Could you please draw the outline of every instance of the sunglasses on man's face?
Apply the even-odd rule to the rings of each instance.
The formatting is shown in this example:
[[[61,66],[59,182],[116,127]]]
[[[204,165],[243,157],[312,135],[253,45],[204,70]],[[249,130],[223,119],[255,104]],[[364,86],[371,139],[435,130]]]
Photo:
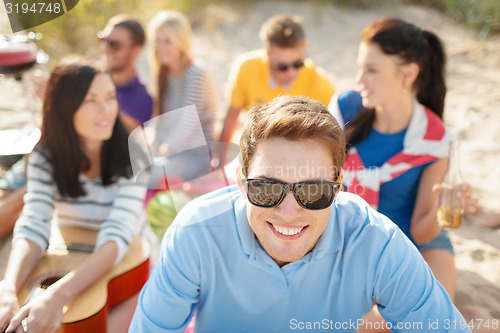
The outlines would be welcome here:
[[[303,60],[299,60],[290,64],[280,63],[278,63],[274,65],[272,65],[272,68],[278,71],[286,72],[287,71],[292,68],[296,69],[296,70],[301,68],[304,64],[304,62]]]
[[[111,50],[116,51],[120,50],[122,48],[123,44],[122,42],[115,40],[103,37],[104,38],[100,38],[100,40],[103,45],[108,45]]]
[[[261,179],[248,179],[244,178],[242,180],[249,202],[254,205],[259,207],[270,208],[278,206],[283,200],[288,191],[292,191],[295,198],[301,207],[311,210],[319,210],[327,208],[331,205],[337,191],[341,185],[339,182],[324,181],[310,181],[294,183],[285,183],[273,180]]]

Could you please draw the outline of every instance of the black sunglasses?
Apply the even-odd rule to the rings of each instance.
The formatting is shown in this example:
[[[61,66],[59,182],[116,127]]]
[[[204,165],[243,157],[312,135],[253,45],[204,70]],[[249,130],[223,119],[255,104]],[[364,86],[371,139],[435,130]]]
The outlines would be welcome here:
[[[288,191],[292,191],[295,198],[301,207],[311,210],[318,210],[328,208],[332,203],[336,193],[341,185],[339,182],[324,181],[310,181],[294,183],[285,183],[273,180],[261,179],[247,179],[243,178],[242,182],[246,191],[249,202],[254,205],[259,207],[270,208],[278,206],[283,200]]]
[[[104,38],[99,38],[101,42],[101,43],[106,44],[114,51],[117,51],[121,49],[123,45],[120,41],[114,40],[108,38],[102,37]]]
[[[301,68],[304,64],[304,62],[303,60],[299,60],[290,64],[280,63],[273,65],[272,68],[279,71],[285,72],[292,68],[297,69]]]

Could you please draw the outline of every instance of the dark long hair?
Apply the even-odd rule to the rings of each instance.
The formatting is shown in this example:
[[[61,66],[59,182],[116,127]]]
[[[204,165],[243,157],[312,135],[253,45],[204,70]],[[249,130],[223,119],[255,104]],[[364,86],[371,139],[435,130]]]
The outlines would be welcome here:
[[[361,37],[362,41],[368,44],[377,44],[385,54],[398,56],[405,64],[414,63],[419,66],[419,73],[413,85],[418,102],[427,107],[442,119],[446,92],[445,75],[445,53],[441,41],[434,33],[421,29],[414,25],[395,18],[385,18],[376,21],[362,30]],[[370,132],[375,118],[375,113],[374,109],[365,108],[354,118],[346,128],[346,136],[350,145],[355,145],[365,139]]]
[[[43,105],[42,137],[39,143],[35,149],[46,155],[52,167],[53,178],[61,195],[75,198],[86,194],[79,180],[80,173],[90,168],[90,162],[80,147],[78,136],[74,128],[73,119],[75,113],[81,105],[96,75],[107,72],[104,68],[85,58],[78,56],[71,56],[62,60],[52,72],[48,82]],[[103,185],[111,185],[119,176],[130,177],[132,173],[127,142],[127,132],[117,116],[111,138],[103,142],[101,157],[101,180]]]

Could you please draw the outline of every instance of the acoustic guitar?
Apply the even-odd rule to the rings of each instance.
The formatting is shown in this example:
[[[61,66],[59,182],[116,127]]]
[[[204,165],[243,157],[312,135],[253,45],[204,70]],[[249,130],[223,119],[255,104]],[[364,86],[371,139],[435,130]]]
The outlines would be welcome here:
[[[109,309],[140,291],[149,276],[149,258],[151,249],[149,243],[141,237],[136,237],[130,244],[127,252],[122,260],[91,286],[73,298],[64,308],[63,321],[59,333],[106,333],[107,313]],[[66,274],[80,265],[93,251],[98,232],[79,228],[62,228],[52,232],[50,246],[19,292],[18,297],[20,304],[25,304]]]

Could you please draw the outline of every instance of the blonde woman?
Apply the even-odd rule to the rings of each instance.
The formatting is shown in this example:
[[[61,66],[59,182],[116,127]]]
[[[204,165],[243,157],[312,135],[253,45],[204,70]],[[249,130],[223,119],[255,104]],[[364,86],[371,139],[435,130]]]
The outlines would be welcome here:
[[[154,116],[156,116],[188,106],[192,105],[196,107],[197,113],[178,111],[169,115],[167,123],[163,123],[157,141],[162,149],[162,155],[166,156],[181,151],[194,140],[198,140],[200,122],[206,142],[213,141],[213,122],[216,110],[216,93],[214,85],[208,73],[201,62],[193,60],[190,53],[191,45],[191,30],[190,23],[184,15],[175,11],[160,11],[151,21],[148,26],[149,38],[151,42],[150,59],[154,84],[155,105]],[[187,164],[185,160],[175,164],[183,166],[176,168],[181,170],[168,170],[184,178],[190,177],[185,173],[191,173],[196,170],[184,170],[196,167],[196,156],[191,155]]]

